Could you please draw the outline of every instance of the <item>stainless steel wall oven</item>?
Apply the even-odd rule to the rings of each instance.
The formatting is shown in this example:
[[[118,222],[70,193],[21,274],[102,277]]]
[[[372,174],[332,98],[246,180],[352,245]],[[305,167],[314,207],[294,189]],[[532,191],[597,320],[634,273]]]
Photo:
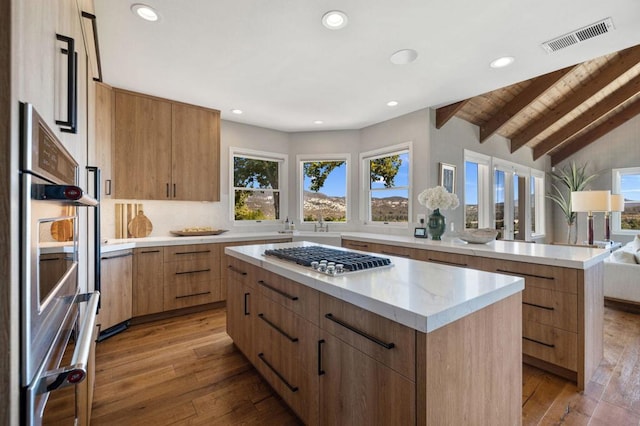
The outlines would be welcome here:
[[[21,384],[22,424],[39,425],[47,421],[43,417],[50,392],[60,388],[76,385],[85,379],[87,372],[87,362],[95,323],[99,292],[81,294],[78,275],[79,245],[89,239],[80,237],[78,207],[98,205],[97,200],[89,196],[78,186],[79,174],[77,163],[30,104],[21,104],[21,165],[20,169],[21,213],[21,267]],[[76,346],[69,366],[59,365],[70,341]]]

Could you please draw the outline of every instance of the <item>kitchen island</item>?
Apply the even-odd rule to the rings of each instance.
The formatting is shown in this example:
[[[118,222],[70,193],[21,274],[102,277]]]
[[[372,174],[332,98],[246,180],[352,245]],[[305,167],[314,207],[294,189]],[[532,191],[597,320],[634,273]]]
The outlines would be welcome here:
[[[608,250],[595,248],[541,244],[518,241],[494,241],[487,244],[468,244],[456,238],[450,238],[438,241],[399,236],[389,236],[367,233],[342,233],[342,245],[348,248],[386,254],[392,254],[416,260],[460,266],[473,269],[517,275],[525,278],[525,289],[523,293],[523,360],[527,363],[574,381],[581,391],[594,374],[603,356],[604,297],[603,292],[604,260],[609,254]]]
[[[264,254],[266,249],[318,246],[307,242],[294,243],[225,247],[228,275],[227,328],[236,345],[306,424],[476,424],[512,425],[521,423],[522,363],[521,292],[524,287],[522,278],[506,275],[410,260],[394,256],[384,256],[394,265],[332,276]]]

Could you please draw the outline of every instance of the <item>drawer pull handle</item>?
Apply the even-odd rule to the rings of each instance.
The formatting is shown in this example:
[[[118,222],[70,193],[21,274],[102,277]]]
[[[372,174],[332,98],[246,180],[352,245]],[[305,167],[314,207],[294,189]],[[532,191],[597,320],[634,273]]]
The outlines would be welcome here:
[[[248,309],[248,298],[249,300],[250,293],[246,292],[248,293],[244,293],[244,315],[246,316],[250,315],[250,313]]]
[[[228,269],[231,271],[239,274],[245,276],[247,275],[247,272],[241,271],[233,266],[232,265],[228,265]]]
[[[523,339],[526,340],[551,348],[555,348],[555,345],[553,344],[544,343],[544,342],[533,339],[526,337],[523,336]]]
[[[289,389],[292,392],[297,392],[299,388],[297,386],[293,386],[287,382],[283,376],[267,361],[263,353],[259,353],[258,356],[263,363],[285,384]]]
[[[294,301],[298,300],[298,296],[293,296],[287,293],[268,284],[264,281],[259,279],[258,284],[259,284],[288,299]]]
[[[381,253],[384,254],[396,256],[407,258],[411,258],[411,255],[407,254],[403,254],[391,252],[386,251],[382,250]]]
[[[205,269],[189,271],[177,272],[176,271],[175,275],[189,274],[205,272],[209,272],[212,270],[209,268]]]
[[[319,340],[317,345],[318,355],[317,357],[318,361],[318,375],[324,375],[325,373],[324,369],[322,367],[322,345],[326,342],[324,341],[326,340],[323,339]]]
[[[106,260],[119,258],[132,256],[133,254],[134,253],[131,252],[127,253],[116,255],[109,256],[109,255],[101,257],[101,260]]]
[[[549,307],[541,305],[531,303],[527,302],[521,302],[525,305],[531,306],[533,307],[540,308],[546,310],[553,311],[556,309],[553,307]]]
[[[263,313],[259,313],[258,316],[261,319],[266,323],[293,343],[298,342],[299,339],[296,337],[292,337],[275,324],[266,318]]]
[[[467,267],[469,265],[466,263],[458,263],[454,262],[446,261],[430,258],[428,258],[428,261],[436,263],[448,265],[455,266]]]
[[[181,255],[196,254],[205,253],[209,253],[212,251],[210,250],[196,250],[196,251],[178,252],[175,253],[175,255]]]
[[[208,294],[212,293],[209,291],[205,291],[207,292],[203,292],[186,295],[180,296],[176,296],[175,299],[179,299],[183,298],[199,296]]]
[[[387,349],[391,349],[395,347],[395,343],[388,343],[384,342],[377,338],[366,333],[335,317],[331,313],[327,313],[324,317],[359,335]]]
[[[160,252],[159,248],[158,250],[152,250],[142,251],[139,253],[143,254],[154,253],[158,253]]]
[[[555,278],[554,277],[542,276],[543,275],[530,274],[519,272],[515,272],[507,270],[501,269],[496,269],[497,272],[505,273],[520,276],[530,277],[543,279],[550,280],[555,280]]]
[[[352,243],[348,243],[348,245],[361,248],[367,248],[368,246],[368,244],[360,244]]]

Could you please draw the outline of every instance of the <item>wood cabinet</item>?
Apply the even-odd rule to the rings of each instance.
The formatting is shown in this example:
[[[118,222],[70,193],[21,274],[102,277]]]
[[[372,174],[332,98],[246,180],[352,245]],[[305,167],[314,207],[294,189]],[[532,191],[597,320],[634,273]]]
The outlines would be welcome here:
[[[114,89],[113,108],[114,123],[113,130],[113,190],[115,198],[134,199],[213,201],[219,201],[219,111],[185,104],[119,89]]]
[[[408,425],[416,423],[416,384],[415,380],[416,332],[409,328],[329,296],[320,295],[321,338],[318,350],[318,368],[322,373],[319,380],[320,410],[323,424],[387,424]]]
[[[255,364],[254,345],[254,333],[253,333],[256,311],[255,299],[257,296],[257,291],[254,284],[255,271],[255,267],[244,262],[235,259],[229,256],[225,256],[228,276],[227,295],[227,332],[233,340],[235,345],[239,348],[250,361]]]
[[[522,353],[525,362],[575,381],[581,390],[593,374],[603,356],[603,305],[601,301],[603,268],[602,264],[585,269],[579,269],[506,260],[417,248],[396,247],[400,251],[413,259],[524,277],[525,288],[522,294]],[[343,247],[380,253],[383,244],[344,239]]]
[[[163,248],[164,261],[164,300],[163,307],[165,311],[209,303],[222,300],[220,292],[220,282],[219,265],[220,249],[217,244],[198,244],[194,245],[168,246]]]
[[[113,179],[112,164],[113,114],[114,94],[112,88],[104,83],[94,82],[95,103],[94,110],[94,126],[93,126],[95,146],[95,163],[101,170],[101,199],[112,199],[113,190],[112,185]]]
[[[97,323],[100,324],[101,333],[132,318],[132,250],[121,250],[101,255],[101,286],[100,309],[97,319]]]
[[[145,248],[136,248],[133,252],[133,291],[132,296],[133,302],[132,311],[134,317],[158,313],[164,311],[164,273],[163,268],[164,260],[163,247],[149,247]]]

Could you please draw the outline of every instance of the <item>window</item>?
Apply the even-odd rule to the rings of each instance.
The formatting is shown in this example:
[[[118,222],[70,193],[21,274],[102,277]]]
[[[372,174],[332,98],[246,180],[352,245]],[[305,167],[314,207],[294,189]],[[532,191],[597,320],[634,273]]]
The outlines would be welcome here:
[[[316,157],[308,157],[298,156],[299,170],[298,180],[301,184],[300,205],[299,216],[303,222],[314,222],[321,219],[325,221],[343,223],[348,220],[348,165],[350,158],[349,154],[334,155],[325,155],[320,159]]]
[[[530,204],[531,214],[531,235],[536,237],[545,235],[545,176],[544,172],[538,170],[532,169],[530,177]]]
[[[388,224],[400,224],[407,225],[410,213],[410,178],[411,144],[407,143],[380,150],[360,154],[363,172],[364,204],[364,217],[365,223]]]
[[[623,195],[625,202],[624,212],[614,212],[612,216],[613,228],[613,232],[624,234],[636,234],[640,229],[640,167],[612,169],[612,193]]]
[[[257,222],[281,220],[281,213],[284,209],[284,197],[281,197],[281,193],[286,194],[286,182],[283,178],[286,168],[287,155],[231,148],[231,156],[230,161],[233,166],[230,178],[234,200],[232,215],[234,221],[253,221]]]
[[[465,150],[465,162],[464,177],[465,181],[464,200],[464,213],[465,229],[474,229],[490,227],[489,218],[489,207],[490,203],[489,196],[489,169],[491,158],[480,154]]]

